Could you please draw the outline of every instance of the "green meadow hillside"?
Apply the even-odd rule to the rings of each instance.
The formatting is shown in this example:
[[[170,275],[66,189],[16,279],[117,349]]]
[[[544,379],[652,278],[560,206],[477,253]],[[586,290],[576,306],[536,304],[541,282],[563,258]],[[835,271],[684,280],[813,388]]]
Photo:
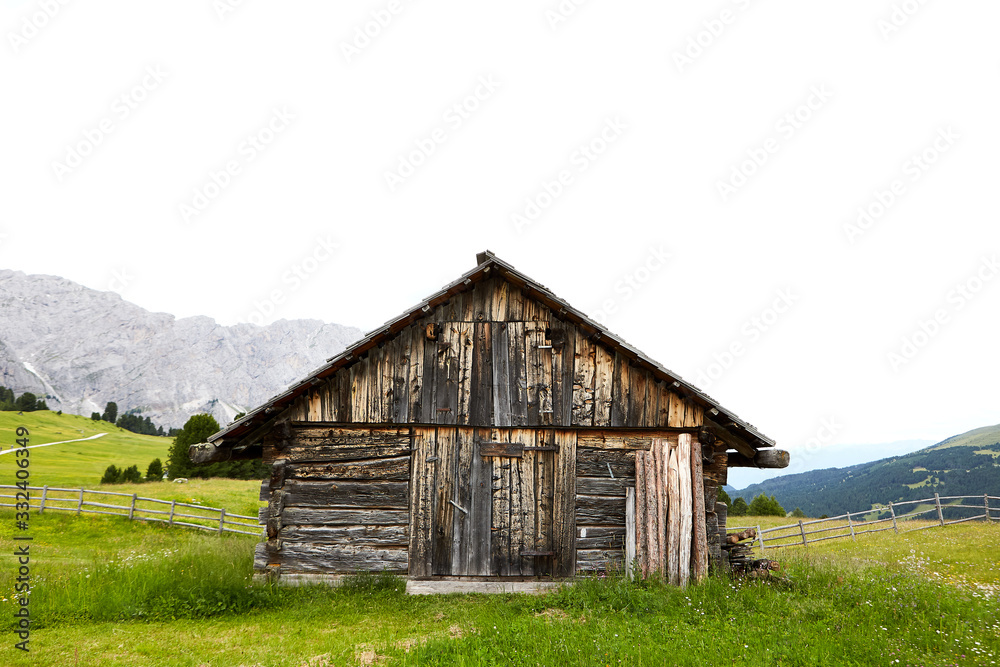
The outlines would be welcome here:
[[[749,500],[759,494],[774,495],[785,509],[801,508],[809,517],[824,514],[832,516],[894,502],[930,498],[937,492],[942,496],[983,495],[1000,496],[1000,424],[976,429],[947,439],[930,447],[909,454],[844,468],[833,468],[773,478],[738,491],[734,494]]]
[[[15,446],[17,426],[23,426],[30,431],[30,485],[39,487],[82,488],[131,494],[136,492],[139,496],[225,508],[229,511],[249,515],[257,515],[259,480],[216,479],[191,479],[187,484],[176,484],[164,481],[152,483],[101,485],[100,480],[108,466],[113,464],[121,468],[136,464],[143,474],[153,458],[160,458],[165,465],[172,438],[135,434],[104,421],[95,421],[81,416],[44,411],[20,414],[0,411],[0,484],[14,484],[17,466],[11,449]],[[105,434],[96,439],[68,442],[98,435]],[[44,443],[64,443],[40,447],[33,447]],[[8,494],[10,490],[1,490],[0,495]]]
[[[137,465],[144,474],[152,459],[159,458],[165,462],[171,439],[164,437],[148,436],[136,434],[104,421],[95,421],[82,416],[43,411],[20,414],[13,412],[0,412],[0,446],[4,452],[0,456],[0,484],[12,484],[16,467],[14,456],[9,452],[16,444],[16,429],[22,426],[29,429],[30,446],[60,442],[65,443],[31,449],[31,486],[81,487],[95,488],[107,467],[112,464],[119,466]],[[93,440],[81,440],[100,434],[105,434]]]

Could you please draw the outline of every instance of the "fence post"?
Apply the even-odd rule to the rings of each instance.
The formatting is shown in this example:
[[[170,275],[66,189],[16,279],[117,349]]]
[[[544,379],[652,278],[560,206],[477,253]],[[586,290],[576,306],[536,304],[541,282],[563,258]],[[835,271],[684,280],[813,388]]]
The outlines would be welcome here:
[[[173,526],[175,510],[176,501],[171,501],[171,506],[168,526],[171,527]]]
[[[221,535],[224,530],[224,524],[226,511],[223,507],[220,511],[219,534]]]
[[[808,543],[804,529],[803,523],[801,519],[799,519],[798,522],[799,527],[802,538],[803,545],[807,547]]]
[[[990,514],[989,499],[988,494],[984,494],[984,511],[986,518],[987,522],[991,522],[992,518]]]
[[[84,499],[84,489],[81,487],[80,492],[78,505],[77,512],[78,517],[82,510]]]
[[[851,536],[853,541],[856,541],[856,536],[853,525],[850,512],[847,513],[847,518]]]
[[[764,541],[762,536],[762,532],[759,525],[757,525],[756,528],[759,545],[762,553],[766,549]]]
[[[935,493],[935,502],[938,516],[940,525],[944,527],[945,523],[943,517],[942,507],[940,500],[939,493]]]
[[[129,510],[128,518],[131,522],[133,519],[137,498],[137,494],[133,492],[131,503]]]
[[[41,498],[39,510],[39,515],[44,511],[46,498],[47,496],[48,485],[43,485],[43,492]]]
[[[889,505],[890,512],[891,514],[893,527],[895,534],[899,534],[896,517],[894,510],[893,502],[890,502]]]

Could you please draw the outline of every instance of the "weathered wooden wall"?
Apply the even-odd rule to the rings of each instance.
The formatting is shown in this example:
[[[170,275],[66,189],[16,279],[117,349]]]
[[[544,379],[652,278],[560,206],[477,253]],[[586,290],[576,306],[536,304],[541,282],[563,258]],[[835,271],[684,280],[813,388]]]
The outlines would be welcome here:
[[[418,577],[449,575],[460,576],[532,576],[538,574],[565,576],[572,573],[574,476],[576,436],[574,432],[528,429],[478,429],[459,427],[414,427],[411,511],[413,529],[410,544],[410,575]]]
[[[401,331],[393,340],[372,349],[295,401],[288,415],[292,421],[387,424],[391,423],[517,427],[551,426],[610,427],[701,427],[704,417],[702,407],[683,399],[646,367],[639,366],[523,293],[519,288],[497,277],[476,284]]]
[[[281,573],[347,573],[366,570],[404,572],[408,570],[409,520],[409,488],[411,437],[409,429],[348,429],[315,425],[299,425],[276,430],[265,438],[264,459],[272,464],[272,477],[262,483],[261,498],[270,502],[262,518],[267,527],[267,541],[258,547],[254,568],[260,573],[279,568]]]
[[[626,499],[629,488],[634,488],[636,483],[636,453],[650,448],[654,434],[617,431],[603,432],[583,432],[579,433],[576,463],[576,571],[581,573],[623,569],[626,532]]]

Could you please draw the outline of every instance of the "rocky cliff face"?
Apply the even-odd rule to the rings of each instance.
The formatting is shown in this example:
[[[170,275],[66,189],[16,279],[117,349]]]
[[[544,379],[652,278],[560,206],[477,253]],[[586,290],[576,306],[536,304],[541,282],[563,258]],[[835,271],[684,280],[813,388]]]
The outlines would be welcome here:
[[[176,318],[170,314],[149,312],[110,292],[97,291],[58,277],[0,270],[0,383],[19,393],[26,391],[48,396],[49,408],[86,415],[102,411],[109,400],[118,403],[119,414],[135,408],[163,427],[180,427],[192,413],[211,412],[223,426],[236,414],[263,402],[338,353],[363,334],[359,329],[313,320],[281,320],[264,327],[247,324],[224,327],[208,317]]]

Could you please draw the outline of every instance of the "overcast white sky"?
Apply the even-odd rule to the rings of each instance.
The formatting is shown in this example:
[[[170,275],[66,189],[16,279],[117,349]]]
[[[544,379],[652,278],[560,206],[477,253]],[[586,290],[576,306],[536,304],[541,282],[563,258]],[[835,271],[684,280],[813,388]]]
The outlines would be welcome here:
[[[37,2],[7,0],[0,6],[3,143],[0,147],[0,267],[55,274],[180,317],[206,314],[225,324],[314,317],[371,330],[474,266],[476,251],[492,250],[734,410],[807,464],[809,441],[828,447],[916,438],[936,439],[1000,421],[997,341],[1000,294],[996,189],[1000,107],[997,2],[722,0],[708,3],[616,2],[267,2],[256,0]]]

